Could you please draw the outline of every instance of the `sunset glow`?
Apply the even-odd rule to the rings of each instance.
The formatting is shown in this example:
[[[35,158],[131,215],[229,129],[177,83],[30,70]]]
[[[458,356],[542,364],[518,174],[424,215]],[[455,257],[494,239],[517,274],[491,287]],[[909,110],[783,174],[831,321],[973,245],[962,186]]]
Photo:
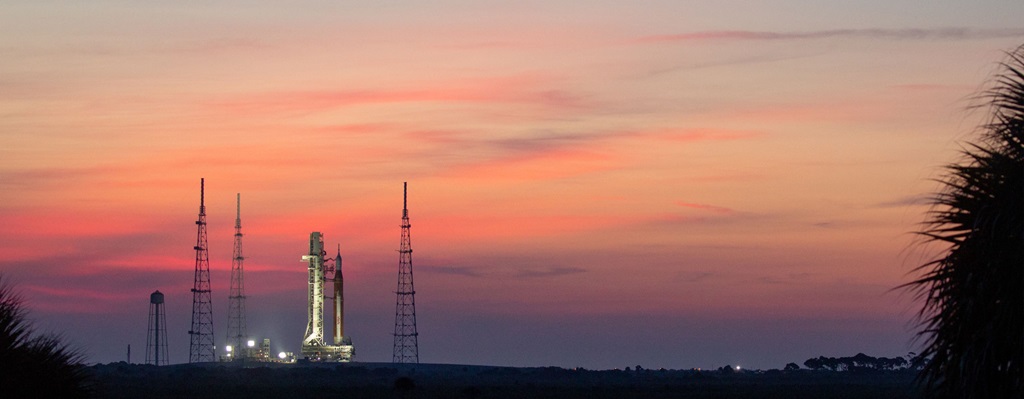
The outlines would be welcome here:
[[[171,364],[186,362],[200,177],[205,179],[216,344],[224,343],[236,193],[241,193],[249,328],[255,339],[271,338],[273,352],[297,352],[305,322],[306,269],[301,261],[310,231],[322,231],[331,256],[339,243],[345,260],[347,332],[359,348],[357,361],[389,361],[403,183],[408,181],[421,356],[422,362],[535,366],[712,368],[742,360],[744,369],[773,368],[821,355],[901,356],[912,350],[913,299],[893,289],[937,249],[913,244],[940,166],[956,159],[959,140],[969,136],[984,114],[967,110],[1006,51],[1024,42],[1024,4],[1009,2],[880,2],[840,4],[788,1],[748,4],[705,2],[603,3],[445,1],[419,5],[337,2],[188,4],[111,1],[71,3],[13,1],[0,6],[0,270],[18,288],[43,330],[62,332],[94,362],[124,361],[126,347],[145,348],[148,293],[165,292]]]

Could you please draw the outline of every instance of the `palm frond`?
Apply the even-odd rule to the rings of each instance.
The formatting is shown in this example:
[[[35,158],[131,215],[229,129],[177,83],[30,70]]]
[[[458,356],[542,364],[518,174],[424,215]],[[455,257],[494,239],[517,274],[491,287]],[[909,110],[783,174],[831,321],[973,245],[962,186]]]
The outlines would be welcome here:
[[[942,191],[936,195],[924,229],[919,234],[928,241],[944,243],[949,246],[941,257],[925,263],[915,269],[919,277],[901,287],[911,290],[924,303],[918,314],[920,332],[925,346],[920,355],[930,359],[922,371],[921,378],[933,396],[956,398],[987,397],[1018,397],[1024,389],[1024,242],[1024,45],[1009,54],[1002,65],[1003,72],[994,79],[995,87],[984,94],[991,111],[991,119],[982,129],[981,138],[963,148],[961,161],[947,166]]]
[[[35,334],[26,318],[26,312],[23,301],[3,279],[0,274],[0,389],[5,397],[46,397],[79,398],[89,397],[92,392],[91,380],[82,362],[82,357],[79,352],[67,346],[59,336]]]

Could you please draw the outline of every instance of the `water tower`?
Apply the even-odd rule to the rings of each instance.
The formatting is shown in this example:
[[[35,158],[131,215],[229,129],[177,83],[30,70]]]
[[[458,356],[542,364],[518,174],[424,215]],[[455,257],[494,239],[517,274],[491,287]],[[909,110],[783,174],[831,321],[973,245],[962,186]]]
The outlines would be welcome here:
[[[148,329],[146,356],[145,363],[159,366],[168,364],[167,355],[167,344],[166,323],[164,303],[164,295],[160,291],[156,291],[151,294],[150,299]]]

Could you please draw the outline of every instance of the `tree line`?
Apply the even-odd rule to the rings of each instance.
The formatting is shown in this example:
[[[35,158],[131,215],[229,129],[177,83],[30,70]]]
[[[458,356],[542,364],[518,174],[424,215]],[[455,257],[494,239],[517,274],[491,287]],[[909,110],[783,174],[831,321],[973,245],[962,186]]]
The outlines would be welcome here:
[[[848,371],[866,371],[870,370],[885,371],[892,371],[910,369],[919,370],[927,360],[912,352],[905,357],[875,357],[869,356],[863,353],[859,353],[853,356],[843,357],[828,357],[822,356],[808,359],[804,362],[804,366],[813,370]],[[800,368],[794,363],[789,363],[784,370],[794,370]]]

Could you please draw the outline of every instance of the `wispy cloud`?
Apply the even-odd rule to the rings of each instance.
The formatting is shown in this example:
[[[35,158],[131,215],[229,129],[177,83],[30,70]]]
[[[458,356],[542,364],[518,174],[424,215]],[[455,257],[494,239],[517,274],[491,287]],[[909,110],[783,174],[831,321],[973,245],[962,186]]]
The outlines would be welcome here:
[[[522,269],[514,275],[515,277],[522,278],[537,278],[556,277],[565,275],[583,273],[587,271],[586,269],[575,267],[567,267],[555,266],[557,267],[535,268],[528,268]]]
[[[693,206],[687,206],[679,204],[682,206],[693,209],[704,210],[703,214],[695,214],[692,212],[668,212],[660,214],[647,216],[636,220],[634,225],[638,226],[655,227],[665,227],[674,228],[679,226],[699,224],[727,224],[748,222],[754,220],[761,220],[774,217],[770,215],[747,212],[739,212],[729,208],[711,206],[700,204],[692,204]]]
[[[883,39],[912,40],[964,40],[998,38],[1019,37],[1024,36],[1024,29],[1013,28],[993,29],[979,29],[952,27],[948,28],[922,29],[843,29],[796,32],[750,31],[742,30],[704,31],[686,33],[644,36],[635,40],[640,43],[660,43],[683,42],[712,41],[754,41],[803,40],[835,38],[860,38]]]
[[[241,114],[312,112],[353,106],[410,103],[460,103],[483,104],[530,104],[548,108],[584,107],[583,101],[580,97],[551,85],[546,78],[532,76],[511,76],[505,77],[466,79],[444,82],[432,82],[398,88],[383,88],[320,90],[298,90],[256,93],[237,96],[212,103],[215,108]]]
[[[784,285],[801,283],[805,282],[814,277],[811,273],[788,273],[788,274],[764,276],[757,278],[757,281],[761,283],[775,285],[780,284]]]
[[[426,265],[422,266],[418,266],[418,269],[429,273],[433,273],[453,275],[469,277],[481,277],[484,275],[478,268],[461,266],[435,266]]]
[[[714,273],[708,272],[684,272],[677,275],[675,279],[678,281],[688,283],[695,283],[704,281],[713,276],[714,276]]]
[[[649,142],[653,145],[684,145],[706,142],[727,142],[761,138],[766,134],[760,131],[710,128],[669,127],[639,130],[598,131],[583,133],[563,133],[536,135],[529,137],[502,138],[494,139],[482,134],[454,131],[421,131],[410,133],[408,137],[433,146],[443,147],[443,151],[457,150],[464,153],[489,154],[481,159],[449,165],[448,175],[458,178],[521,180],[551,180],[616,169],[629,162],[621,149],[624,144]]]
[[[70,182],[102,176],[107,176],[118,171],[118,168],[108,166],[78,167],[55,166],[51,167],[0,170],[0,186],[10,190],[14,190],[54,184],[66,184]]]
[[[521,259],[510,264],[499,266],[488,266],[484,265],[472,266],[455,266],[451,265],[437,266],[430,265],[418,267],[424,272],[478,278],[492,278],[505,279],[509,278],[524,279],[555,277],[586,272],[585,268],[564,266],[530,266],[518,265],[514,263],[527,262],[533,264],[533,260]]]
[[[933,84],[919,83],[917,84],[903,84],[890,86],[891,89],[899,91],[912,92],[917,92],[930,93],[945,90],[958,90],[962,91],[967,90],[973,89],[969,86],[959,85]]]
[[[717,206],[705,204],[691,203],[679,201],[675,203],[682,207],[687,208],[701,210],[719,214],[732,214],[736,212],[733,209]]]
[[[880,208],[899,208],[911,206],[927,205],[931,203],[932,199],[932,195],[928,194],[921,194],[917,195],[911,195],[875,204],[871,207]]]
[[[549,180],[567,178],[614,168],[617,164],[615,159],[612,155],[594,151],[558,149],[506,156],[475,163],[457,166],[451,171],[451,176],[464,179],[474,179],[533,180]]]
[[[764,132],[752,130],[739,130],[727,129],[705,128],[687,128],[683,129],[670,129],[648,133],[648,136],[656,139],[679,142],[695,142],[718,141],[733,141],[759,138],[765,136]]]

